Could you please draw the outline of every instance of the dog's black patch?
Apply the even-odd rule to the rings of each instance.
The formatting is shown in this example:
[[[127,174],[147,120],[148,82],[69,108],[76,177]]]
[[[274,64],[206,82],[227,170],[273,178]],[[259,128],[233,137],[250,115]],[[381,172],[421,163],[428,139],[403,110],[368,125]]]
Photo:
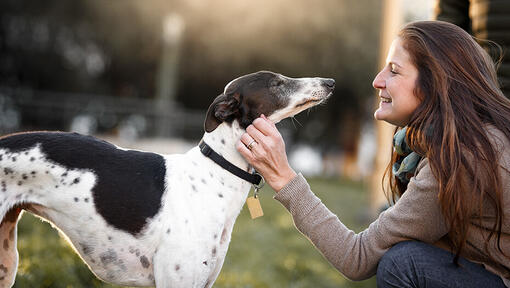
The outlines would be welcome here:
[[[145,255],[144,255],[140,257],[140,261],[142,265],[143,268],[148,268],[150,265],[150,263],[148,259]]]
[[[93,189],[93,198],[96,210],[108,223],[114,227],[128,232],[135,235],[141,231],[149,219],[156,215],[161,207],[161,200],[165,187],[165,161],[163,157],[157,154],[129,150],[125,151],[117,148],[111,144],[93,137],[80,135],[76,133],[52,132],[32,132],[11,135],[0,138],[0,147],[8,149],[12,152],[18,152],[32,148],[39,144],[42,151],[49,160],[70,169],[84,169],[93,171],[97,177],[97,182]],[[5,167],[4,171],[6,175],[14,171]],[[75,180],[71,183],[78,184],[79,180]]]

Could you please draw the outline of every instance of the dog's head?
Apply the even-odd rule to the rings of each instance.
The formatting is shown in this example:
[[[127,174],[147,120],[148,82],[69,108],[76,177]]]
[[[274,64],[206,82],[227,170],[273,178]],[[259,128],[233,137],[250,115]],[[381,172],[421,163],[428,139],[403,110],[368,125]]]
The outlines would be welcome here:
[[[263,113],[270,120],[276,123],[285,118],[293,116],[306,109],[316,105],[327,99],[332,93],[336,84],[333,79],[319,78],[291,78],[275,73],[267,71],[261,71],[237,78],[226,85],[224,92],[215,99],[208,109],[204,125],[205,131],[210,132],[223,122],[231,122],[236,119],[239,121],[241,127],[245,128]]]

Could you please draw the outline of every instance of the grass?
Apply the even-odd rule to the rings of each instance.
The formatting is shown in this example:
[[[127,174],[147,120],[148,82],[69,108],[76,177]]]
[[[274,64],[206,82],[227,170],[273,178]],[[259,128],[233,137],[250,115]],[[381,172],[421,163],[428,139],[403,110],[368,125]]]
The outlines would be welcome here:
[[[322,287],[376,287],[375,278],[359,282],[353,282],[346,279],[330,265],[306,238],[295,228],[290,215],[276,200],[272,199],[274,192],[266,186],[261,192],[261,201],[265,216],[252,220],[245,206],[236,221],[229,250],[222,271],[214,285],[215,288],[242,287],[250,288],[277,287]],[[15,287],[119,287],[98,281],[64,240],[49,224],[45,223],[26,213],[19,224],[18,237],[18,247],[21,259]],[[368,224],[367,214],[368,194],[361,183],[335,179],[311,179],[310,183],[314,192],[348,227],[357,232],[363,230]]]

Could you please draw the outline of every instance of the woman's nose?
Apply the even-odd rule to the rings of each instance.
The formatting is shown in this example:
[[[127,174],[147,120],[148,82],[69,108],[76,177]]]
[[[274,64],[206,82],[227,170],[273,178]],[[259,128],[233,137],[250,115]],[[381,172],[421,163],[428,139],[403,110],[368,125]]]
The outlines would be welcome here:
[[[380,71],[376,76],[373,81],[372,86],[377,89],[381,89],[385,88],[385,81],[383,75],[383,71]]]

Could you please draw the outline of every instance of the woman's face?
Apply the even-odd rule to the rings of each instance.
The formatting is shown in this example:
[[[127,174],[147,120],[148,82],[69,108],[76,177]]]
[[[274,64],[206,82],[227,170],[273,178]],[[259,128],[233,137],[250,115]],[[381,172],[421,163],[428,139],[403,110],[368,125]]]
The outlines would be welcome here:
[[[373,82],[373,87],[379,90],[380,104],[378,108],[374,113],[375,120],[383,120],[394,125],[403,127],[409,123],[411,117],[415,110],[421,102],[414,93],[414,91],[418,76],[418,70],[412,63],[408,52],[403,48],[401,39],[398,38],[393,41],[388,54],[385,67],[378,73]]]

